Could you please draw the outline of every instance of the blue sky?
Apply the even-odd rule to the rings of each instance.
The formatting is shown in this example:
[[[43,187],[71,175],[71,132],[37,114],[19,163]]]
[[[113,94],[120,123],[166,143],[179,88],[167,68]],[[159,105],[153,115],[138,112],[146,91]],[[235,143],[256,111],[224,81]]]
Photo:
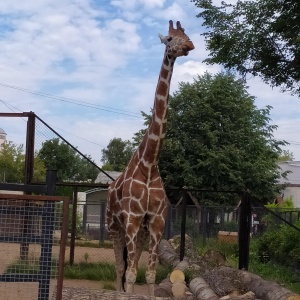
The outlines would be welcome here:
[[[199,13],[198,8],[188,0],[115,0],[111,1],[65,0],[12,0],[0,2],[0,112],[33,111],[82,152],[91,155],[97,164],[101,165],[101,149],[105,148],[112,138],[131,139],[135,133],[143,127],[143,120],[140,115],[140,111],[149,112],[153,104],[154,94],[164,50],[164,46],[159,42],[158,33],[167,34],[169,20],[180,21],[196,48],[186,57],[177,58],[170,91],[175,92],[180,81],[192,81],[194,77],[206,71],[215,73],[221,70],[220,66],[207,66],[201,62],[208,56],[202,34],[206,29],[201,27],[202,21],[195,16]],[[292,143],[286,148],[293,152],[296,160],[300,160],[300,106],[299,99],[288,94],[283,94],[261,82],[258,78],[248,78],[249,93],[256,97],[256,107],[274,106],[271,114],[272,122],[280,127],[273,135],[278,139],[284,139]],[[0,125],[6,132],[8,139],[16,143],[24,143],[24,121],[3,119]],[[73,102],[79,101],[78,105],[32,93],[30,91],[68,98]]]

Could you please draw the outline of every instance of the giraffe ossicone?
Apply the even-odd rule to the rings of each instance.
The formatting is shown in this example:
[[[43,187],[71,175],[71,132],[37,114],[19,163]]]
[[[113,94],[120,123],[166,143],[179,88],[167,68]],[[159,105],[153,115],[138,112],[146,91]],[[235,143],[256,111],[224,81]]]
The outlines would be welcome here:
[[[173,27],[173,22],[169,20],[169,31],[167,36],[159,35],[161,42],[166,45],[162,64],[156,89],[151,122],[139,146],[134,153],[124,172],[109,186],[107,206],[107,220],[108,230],[112,239],[116,261],[117,283],[117,290],[122,291],[122,280],[125,270],[126,292],[132,293],[137,273],[137,267],[146,239],[149,238],[149,260],[146,275],[146,280],[149,286],[151,296],[154,296],[154,288],[156,273],[156,265],[158,257],[158,246],[164,230],[167,213],[168,200],[158,167],[158,159],[166,129],[169,91],[174,64],[177,57],[187,55],[194,47],[193,43],[185,33],[179,21],[176,22],[176,28]],[[125,249],[127,254],[127,262],[124,262]]]

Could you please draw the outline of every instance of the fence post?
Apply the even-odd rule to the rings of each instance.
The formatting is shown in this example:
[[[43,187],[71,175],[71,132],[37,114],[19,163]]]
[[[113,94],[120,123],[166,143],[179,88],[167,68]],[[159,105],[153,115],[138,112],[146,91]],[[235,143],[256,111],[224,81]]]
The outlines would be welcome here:
[[[83,225],[83,232],[86,236],[88,234],[87,221],[87,204],[84,204],[83,207],[83,221],[82,219]]]
[[[172,218],[172,204],[169,202],[168,201],[167,214],[165,233],[166,237],[167,240],[171,238],[171,234]]]
[[[76,185],[74,188],[73,202],[72,211],[72,225],[71,232],[70,251],[70,265],[72,266],[74,262],[75,247],[76,229],[76,220],[77,212],[78,194],[78,189]]]
[[[50,201],[47,201],[43,208],[44,211],[42,221],[41,245],[40,268],[40,276],[39,283],[38,300],[49,300],[49,294],[51,274],[52,255],[53,235],[55,219],[55,203],[51,203]],[[55,193],[56,171],[51,170],[47,170],[46,177],[46,194],[49,196],[53,196]]]
[[[182,207],[182,211],[181,228],[181,235],[180,252],[180,261],[182,261],[184,257],[185,251],[185,242],[186,224],[186,214],[187,196],[187,192],[185,186],[183,189]]]
[[[28,115],[27,125],[26,140],[25,161],[25,165],[24,184],[28,184],[32,183],[33,172],[34,158],[34,154],[35,132],[35,114],[31,111]],[[20,256],[21,260],[28,260],[29,247],[29,243],[21,243],[20,246]],[[27,214],[24,218],[24,220],[22,234],[25,235],[27,234],[30,226],[30,219],[29,221]],[[28,203],[24,204],[28,206]]]
[[[206,207],[202,207],[201,212],[201,230],[203,242],[204,245],[206,241],[207,231],[207,209]]]
[[[100,202],[100,238],[99,242],[101,243],[101,242],[103,243],[104,242],[105,226],[105,215],[106,207],[106,203],[102,202],[101,204]]]
[[[239,269],[243,269],[248,270],[249,260],[249,248],[250,242],[251,220],[251,204],[250,195],[247,193],[243,193],[241,196],[241,203],[239,209],[239,230],[238,234],[239,254]]]

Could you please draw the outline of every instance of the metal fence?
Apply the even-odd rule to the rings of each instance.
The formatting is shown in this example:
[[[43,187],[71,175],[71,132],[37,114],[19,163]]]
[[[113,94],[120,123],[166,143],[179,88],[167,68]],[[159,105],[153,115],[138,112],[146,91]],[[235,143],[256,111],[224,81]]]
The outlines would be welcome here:
[[[168,192],[170,203],[164,238],[169,239],[178,234],[181,242],[180,257],[183,258],[185,249],[185,238],[186,234],[203,243],[210,239],[224,239],[223,233],[234,242],[238,244],[239,268],[247,268],[249,260],[249,238],[259,236],[269,227],[286,223],[293,227],[300,216],[299,210],[268,210],[264,207],[258,207],[247,194],[234,192],[223,192],[177,189]],[[76,182],[76,174],[71,174],[68,181],[57,182],[56,191],[59,195],[69,196],[72,200],[69,207],[69,234],[68,245],[66,249],[66,260],[71,264],[83,262],[114,262],[114,256],[105,221],[105,215],[107,192],[107,184],[96,184],[84,182]],[[63,142],[70,146],[74,151],[89,163],[105,173],[108,179],[112,178],[98,167],[47,124],[31,112],[20,114],[0,114],[0,117],[12,117],[27,118],[27,128],[23,130],[26,143],[24,167],[25,173],[24,184],[38,183],[38,163],[36,153],[42,148],[44,143],[52,139],[58,139],[58,142]],[[225,197],[232,197],[237,204],[240,200],[240,205],[236,207],[218,206],[207,205],[206,197],[209,193],[209,202],[213,203]],[[147,264],[147,260],[142,254],[142,263]]]
[[[47,174],[46,186],[40,186],[9,184],[0,184],[0,188],[6,190],[6,194],[0,194],[0,241],[1,245],[0,250],[0,283],[0,288],[1,298],[6,299],[28,299],[49,300],[54,294],[56,299],[61,300],[66,239],[67,239],[68,197],[48,196],[53,194],[55,182],[55,173],[50,171]],[[33,192],[47,195],[33,195],[23,194],[23,192]]]

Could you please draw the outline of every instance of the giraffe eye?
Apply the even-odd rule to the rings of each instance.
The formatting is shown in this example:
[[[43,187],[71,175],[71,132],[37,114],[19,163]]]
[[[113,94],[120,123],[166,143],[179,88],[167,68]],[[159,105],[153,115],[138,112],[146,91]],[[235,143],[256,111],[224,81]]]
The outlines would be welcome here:
[[[168,42],[172,41],[172,37],[168,37],[167,40]]]

